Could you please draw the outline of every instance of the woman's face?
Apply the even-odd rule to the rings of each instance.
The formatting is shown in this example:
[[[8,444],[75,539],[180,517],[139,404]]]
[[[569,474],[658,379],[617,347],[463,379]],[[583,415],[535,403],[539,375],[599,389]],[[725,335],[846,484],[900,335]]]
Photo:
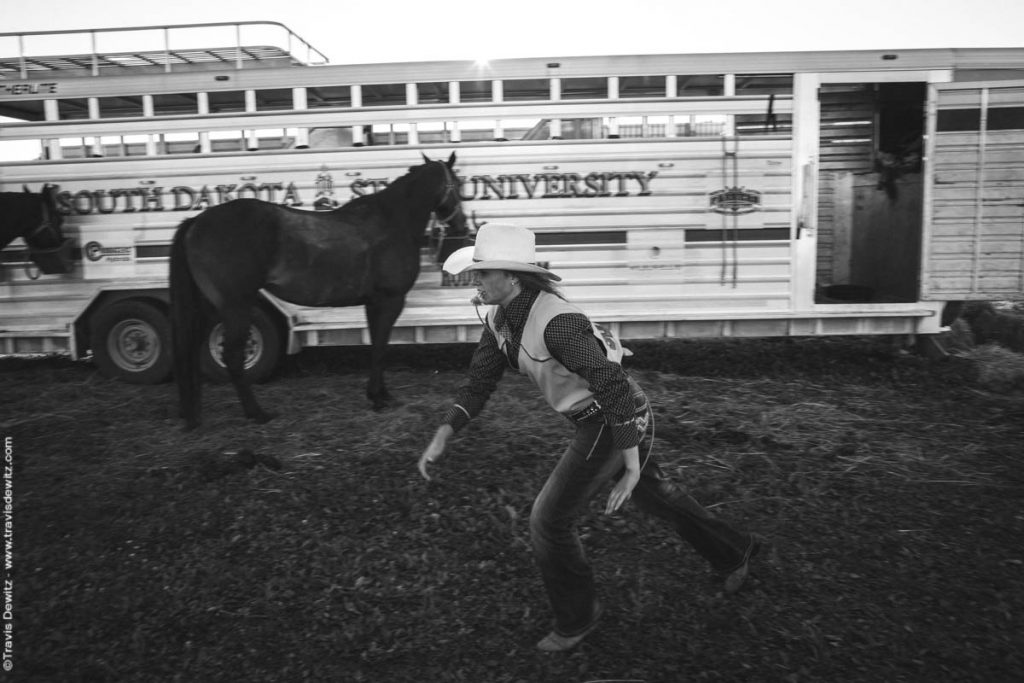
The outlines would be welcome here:
[[[507,271],[482,269],[472,271],[474,275],[473,283],[477,290],[477,296],[483,304],[504,306],[511,302],[520,292],[518,285],[513,283],[514,279],[514,274]]]

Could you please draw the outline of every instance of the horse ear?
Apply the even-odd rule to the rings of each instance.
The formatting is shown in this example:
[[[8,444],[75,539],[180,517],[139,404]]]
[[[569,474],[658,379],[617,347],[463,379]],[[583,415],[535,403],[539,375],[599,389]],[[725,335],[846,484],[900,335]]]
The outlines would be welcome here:
[[[429,163],[431,160],[427,157],[425,153],[421,152],[421,156],[423,157],[425,163]]]
[[[23,192],[27,194],[31,194],[31,192],[27,185],[23,185]]]
[[[446,164],[451,170],[453,168],[456,160],[456,153],[453,151],[450,156],[446,163]]]

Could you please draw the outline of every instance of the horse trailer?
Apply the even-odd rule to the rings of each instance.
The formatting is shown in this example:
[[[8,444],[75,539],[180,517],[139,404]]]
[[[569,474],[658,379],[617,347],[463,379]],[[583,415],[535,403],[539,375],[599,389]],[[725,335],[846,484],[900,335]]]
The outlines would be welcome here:
[[[168,264],[172,235],[183,220],[234,198],[252,198],[313,211],[329,209],[385,187],[424,157],[446,158],[456,149],[460,197],[473,221],[513,223],[533,229],[543,262],[562,276],[567,296],[623,339],[851,335],[931,336],[943,332],[964,300],[1024,297],[1024,48],[880,50],[621,56],[334,65],[282,24],[250,22],[0,34],[0,103],[0,190],[13,193],[55,185],[66,245],[59,253],[34,249],[18,238],[0,252],[0,354],[67,353],[75,359],[91,355],[104,372],[135,383],[160,382],[169,375]],[[390,340],[394,343],[474,343],[481,331],[468,279],[443,274],[436,257],[445,229],[434,219],[424,225],[421,271]],[[363,309],[300,307],[263,292],[246,353],[254,377],[268,376],[283,353],[313,346],[368,344]],[[32,50],[33,44],[52,45],[55,34],[61,45],[89,44],[75,55]],[[218,369],[218,325],[212,324],[206,345],[210,372]],[[191,36],[220,30],[230,39],[184,48]],[[278,46],[242,39],[254,29],[280,37]]]

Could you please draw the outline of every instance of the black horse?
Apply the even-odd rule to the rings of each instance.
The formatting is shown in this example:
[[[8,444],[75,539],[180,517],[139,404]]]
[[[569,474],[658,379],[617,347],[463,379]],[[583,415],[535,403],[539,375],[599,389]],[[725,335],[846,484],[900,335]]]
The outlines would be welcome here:
[[[26,188],[21,192],[0,192],[0,249],[4,248],[17,237],[22,237],[31,250],[48,250],[58,248],[63,242],[62,230],[63,216],[58,210],[56,200],[56,186],[45,184],[40,193],[32,193]]]
[[[244,348],[250,328],[250,313],[262,288],[285,301],[304,306],[365,306],[372,347],[367,395],[376,410],[384,407],[391,401],[383,379],[384,357],[391,330],[420,271],[420,249],[431,212],[449,226],[452,238],[468,233],[453,168],[454,152],[446,162],[428,159],[375,194],[361,196],[336,209],[325,212],[305,211],[253,199],[238,199],[208,209],[181,224],[174,235],[170,264],[170,283],[175,371],[181,410],[188,430],[198,425],[201,411],[200,345],[205,329],[202,308],[212,306],[223,323],[223,361],[247,417],[263,423],[272,418],[259,407],[243,370]]]

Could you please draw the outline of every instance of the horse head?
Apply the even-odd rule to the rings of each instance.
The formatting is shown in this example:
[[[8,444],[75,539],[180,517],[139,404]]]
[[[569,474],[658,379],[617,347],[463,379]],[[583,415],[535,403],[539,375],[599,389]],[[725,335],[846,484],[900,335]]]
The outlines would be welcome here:
[[[31,246],[46,249],[58,247],[62,243],[64,238],[62,230],[64,215],[59,211],[57,201],[57,185],[45,184],[40,194],[40,204],[42,216],[42,220],[39,226],[27,239],[35,240]]]
[[[422,155],[427,165],[435,165],[442,170],[443,186],[440,191],[440,196],[434,210],[437,220],[446,225],[450,237],[464,237],[468,231],[466,217],[462,209],[462,201],[459,193],[460,183],[453,170],[456,158],[454,151],[446,161],[431,160],[424,154]]]
[[[422,154],[427,166],[434,165],[442,170],[443,184],[437,204],[434,209],[434,215],[442,225],[437,261],[442,262],[448,255],[471,241],[466,215],[463,210],[461,197],[459,191],[460,183],[453,170],[457,155],[453,152],[446,161],[432,160]]]
[[[2,206],[0,212],[3,224],[0,228],[0,249],[20,235],[32,249],[51,249],[59,247],[63,241],[62,227],[63,217],[57,206],[57,186],[46,184],[39,194],[32,193],[24,186],[24,193],[3,193]]]

